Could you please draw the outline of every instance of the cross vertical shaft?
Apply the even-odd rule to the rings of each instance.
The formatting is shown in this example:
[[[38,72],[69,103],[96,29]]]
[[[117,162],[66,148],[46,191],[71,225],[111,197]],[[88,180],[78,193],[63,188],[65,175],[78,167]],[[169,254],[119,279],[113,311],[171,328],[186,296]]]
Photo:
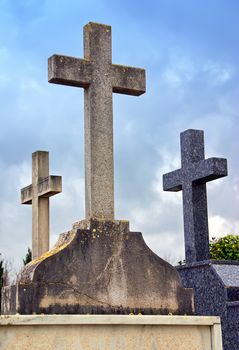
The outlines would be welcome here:
[[[196,261],[206,260],[210,258],[209,251],[209,243],[208,217],[206,184],[201,182],[200,186],[196,183],[187,181],[185,175],[181,182],[184,182],[183,189],[183,198],[184,208],[183,212],[184,222],[185,250],[187,253],[187,260]],[[192,131],[181,133],[180,141],[181,147],[181,168],[186,170],[188,175],[192,164],[201,161],[205,159],[204,142],[204,134],[202,130]]]
[[[32,155],[32,187],[33,191],[32,202],[32,218],[33,216],[32,225],[32,251],[33,259],[41,255],[45,252],[49,250],[49,198],[39,197],[38,194],[38,184],[39,180],[43,179],[49,175],[49,159],[48,152],[34,152]]]
[[[114,175],[113,152],[113,123],[111,69],[112,62],[111,45],[111,28],[108,26],[103,26],[101,31],[98,26],[86,25],[84,28],[84,57],[91,62],[92,68],[91,84],[84,90],[85,128],[85,183],[86,205],[86,217],[95,216],[105,218],[114,218]]]

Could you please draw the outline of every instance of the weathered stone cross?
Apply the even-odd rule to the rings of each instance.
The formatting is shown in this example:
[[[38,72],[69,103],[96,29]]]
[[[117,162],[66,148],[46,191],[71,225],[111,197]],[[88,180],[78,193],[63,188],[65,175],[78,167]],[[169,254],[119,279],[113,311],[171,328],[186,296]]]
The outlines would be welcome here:
[[[222,177],[227,176],[227,160],[222,158],[213,158],[205,159],[204,146],[204,133],[200,130],[186,130],[180,134],[181,146],[181,160],[182,168],[172,172],[163,175],[163,189],[166,191],[183,191],[184,232],[186,260],[187,263],[206,260],[210,259],[209,248],[208,218],[207,209],[207,205],[206,182],[214,180]]]
[[[85,195],[86,217],[92,217],[106,219],[114,219],[114,177],[113,154],[113,122],[112,99],[112,92],[138,96],[145,92],[145,71],[142,69],[112,64],[111,33],[111,27],[104,25],[91,22],[84,27],[84,59],[58,55],[54,55],[49,58],[48,67],[48,82],[84,88],[85,140]]]
[[[47,251],[49,250],[49,197],[61,192],[62,190],[62,180],[61,176],[55,176],[49,175],[49,153],[44,151],[37,151],[32,154],[32,185],[26,187],[21,190],[21,204],[32,204],[32,255],[33,259],[37,258]]]

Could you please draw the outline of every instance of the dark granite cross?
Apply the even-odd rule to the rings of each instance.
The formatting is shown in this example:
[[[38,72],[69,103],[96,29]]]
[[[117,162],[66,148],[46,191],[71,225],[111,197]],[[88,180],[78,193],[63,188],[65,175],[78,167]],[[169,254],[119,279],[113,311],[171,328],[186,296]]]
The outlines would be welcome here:
[[[84,100],[85,128],[85,185],[86,217],[92,217],[106,219],[114,219],[114,178],[113,155],[113,123],[112,100],[112,92],[137,96],[145,93],[145,71],[142,69],[112,64],[111,26],[94,23],[89,23],[84,28],[84,59],[58,55],[54,55],[49,58],[48,71],[48,76],[49,82],[54,83],[84,88],[85,96]]]
[[[185,131],[180,134],[181,148],[181,169],[163,175],[163,189],[166,191],[183,191],[184,234],[185,238],[185,254],[187,263],[206,260],[210,259],[209,248],[208,218],[207,209],[207,205],[206,182],[214,180],[222,177],[227,176],[227,160],[222,158],[213,158],[205,159],[204,146],[204,134],[202,130],[190,130]]]

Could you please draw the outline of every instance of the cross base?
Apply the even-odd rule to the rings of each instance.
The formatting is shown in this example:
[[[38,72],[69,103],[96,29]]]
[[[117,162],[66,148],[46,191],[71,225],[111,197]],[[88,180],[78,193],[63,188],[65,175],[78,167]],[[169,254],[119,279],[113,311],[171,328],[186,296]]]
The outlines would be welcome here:
[[[129,231],[129,221],[88,219],[81,221],[73,225],[73,229],[60,235],[58,242],[50,251],[26,265],[20,276],[17,286],[17,312],[21,314],[43,313],[48,314],[85,314],[89,313],[100,314],[129,314],[130,312],[146,314],[193,314],[192,290],[183,288],[178,274],[175,268],[152,252],[145,243],[141,233]]]

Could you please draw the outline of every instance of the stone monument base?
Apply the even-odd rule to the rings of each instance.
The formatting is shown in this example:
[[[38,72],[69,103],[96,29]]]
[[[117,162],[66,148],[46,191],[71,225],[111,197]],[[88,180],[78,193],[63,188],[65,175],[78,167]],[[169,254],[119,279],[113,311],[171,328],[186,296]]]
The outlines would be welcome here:
[[[53,249],[26,265],[18,279],[16,287],[3,292],[2,313],[8,315],[14,312],[12,305],[15,304],[15,313],[30,315],[35,314],[124,314],[137,313],[156,315],[193,315],[193,299],[192,290],[183,287],[180,278],[176,269],[151,251],[146,245],[140,232],[133,232],[129,230],[129,222],[116,220],[107,221],[103,220],[89,219],[75,224],[72,230],[61,235],[57,243]]]
[[[34,348],[34,350],[46,349],[49,350],[94,350],[98,349],[103,350],[187,350],[222,350],[220,319],[216,317],[180,316],[104,315],[33,315],[31,316],[21,315],[15,316],[0,316],[0,350],[28,350]]]
[[[239,261],[225,261],[209,260],[178,266],[177,268],[185,287],[194,289],[195,297],[195,314],[199,316],[202,315],[213,315],[220,316],[222,325],[223,345],[224,350],[239,350]]]

